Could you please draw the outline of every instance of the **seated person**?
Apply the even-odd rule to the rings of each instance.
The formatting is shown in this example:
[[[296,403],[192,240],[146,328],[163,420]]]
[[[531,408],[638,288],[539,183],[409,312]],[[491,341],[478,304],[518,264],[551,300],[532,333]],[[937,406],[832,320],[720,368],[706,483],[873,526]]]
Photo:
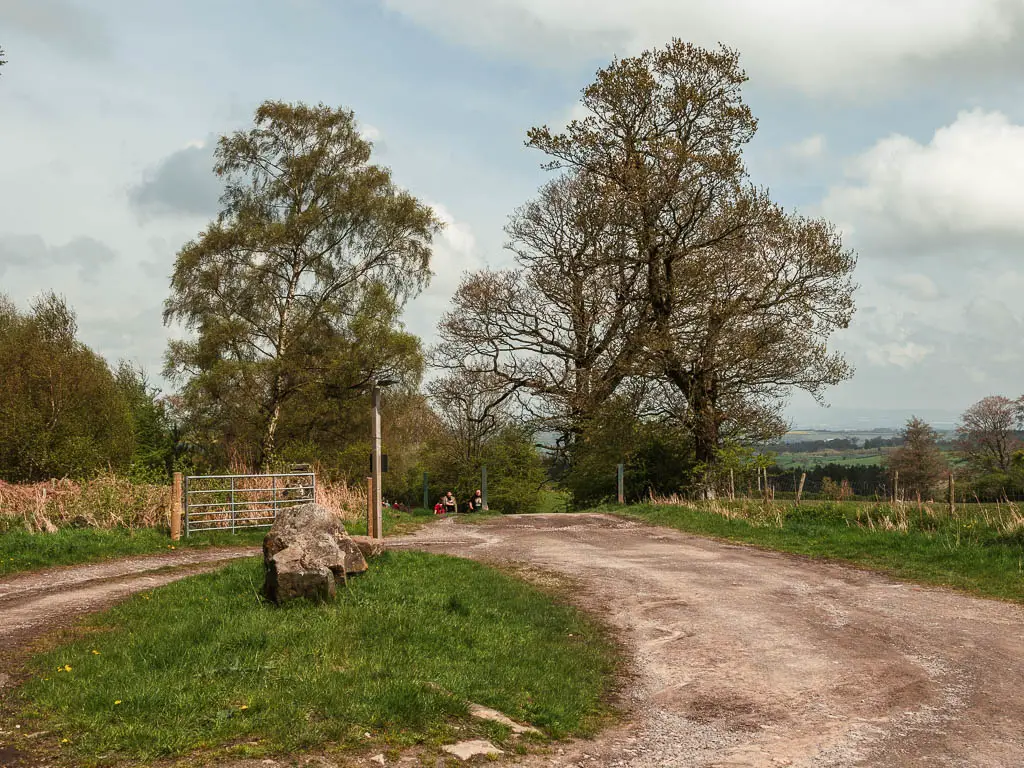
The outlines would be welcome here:
[[[453,514],[457,512],[457,501],[451,490],[441,499],[444,507],[444,512]]]

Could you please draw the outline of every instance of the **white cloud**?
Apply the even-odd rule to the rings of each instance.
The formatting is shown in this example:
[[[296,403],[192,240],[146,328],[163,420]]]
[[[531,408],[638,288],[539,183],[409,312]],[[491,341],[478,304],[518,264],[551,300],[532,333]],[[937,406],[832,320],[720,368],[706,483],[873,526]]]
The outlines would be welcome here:
[[[820,134],[816,134],[790,145],[786,149],[787,154],[796,159],[805,161],[819,158],[825,153],[826,145],[825,137]]]
[[[371,124],[365,123],[360,123],[359,128],[359,134],[361,138],[371,142],[377,142],[381,137],[382,133],[379,128]]]
[[[892,365],[907,369],[922,362],[934,349],[908,340],[907,342],[891,342],[867,349],[867,359],[876,365]]]
[[[1024,126],[1014,124],[1000,112],[973,111],[960,113],[952,124],[938,129],[927,145],[898,134],[884,139],[850,163],[846,182],[829,190],[821,210],[859,240],[886,241],[908,250],[960,243],[1024,243]]]
[[[842,3],[813,0],[690,0],[485,0],[379,0],[383,5],[448,38],[474,47],[549,65],[575,65],[613,53],[632,53],[677,36],[710,47],[722,41],[743,51],[745,63],[755,78],[816,95],[839,92],[871,95],[919,76],[971,66],[998,72],[1001,65],[1019,54],[1024,32],[1024,2],[1020,0],[966,0],[938,5],[928,0],[864,0]]]
[[[23,32],[47,44],[64,54],[72,53],[88,57],[106,56],[110,52],[111,38],[100,18],[93,12],[84,9],[69,0],[4,0],[0,5],[0,23],[6,28]]]
[[[434,275],[428,288],[408,305],[405,312],[405,321],[409,329],[423,338],[425,345],[433,343],[438,322],[443,314],[453,309],[452,298],[465,272],[481,269],[484,265],[478,251],[476,237],[468,224],[456,218],[444,205],[430,204],[436,215],[445,225],[440,235],[434,239],[431,266]]]
[[[897,276],[893,279],[893,283],[911,298],[921,301],[930,301],[940,298],[940,292],[934,281],[927,275],[912,273]]]

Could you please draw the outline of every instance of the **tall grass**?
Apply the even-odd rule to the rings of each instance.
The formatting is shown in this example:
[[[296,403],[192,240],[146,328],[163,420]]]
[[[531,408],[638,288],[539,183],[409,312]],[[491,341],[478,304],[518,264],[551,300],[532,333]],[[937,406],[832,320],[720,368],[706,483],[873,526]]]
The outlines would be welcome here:
[[[139,484],[115,475],[105,475],[93,479],[81,481],[63,479],[31,484],[12,484],[0,481],[0,533],[11,530],[25,530],[35,533],[53,533],[62,528],[152,528],[169,526],[171,498],[170,485]],[[366,489],[341,483],[318,483],[317,500],[344,520],[354,520],[366,515]],[[247,486],[255,487],[260,481],[240,481],[239,487],[243,492]]]
[[[649,496],[649,506],[687,508],[717,515],[730,520],[742,520],[754,527],[783,527],[788,519],[819,513],[838,522],[872,531],[907,533],[915,532],[966,531],[1009,539],[1024,538],[1024,512],[1019,504],[1006,500],[989,504],[958,504],[952,511],[947,503],[903,501],[889,502],[809,502],[797,506],[793,501],[777,501],[771,496],[759,499],[745,498],[695,501],[674,494],[669,496]]]
[[[652,499],[645,505],[605,509],[684,531],[793,553],[846,561],[926,583],[952,586],[985,595],[1024,602],[1024,515],[1017,503],[961,504],[952,510],[945,504],[899,502],[891,503],[825,502],[803,503],[745,499],[697,502],[678,499]]]
[[[66,479],[30,484],[16,485],[0,481],[0,531],[21,528],[34,532],[53,532],[63,527],[126,528],[168,526],[171,495],[170,486],[138,484],[114,475],[106,475],[87,481],[75,481]]]

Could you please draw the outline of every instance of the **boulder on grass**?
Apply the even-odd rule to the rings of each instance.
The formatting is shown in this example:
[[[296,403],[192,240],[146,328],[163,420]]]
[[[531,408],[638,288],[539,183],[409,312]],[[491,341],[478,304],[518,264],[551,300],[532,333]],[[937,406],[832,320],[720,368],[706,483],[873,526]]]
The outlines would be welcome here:
[[[275,522],[264,539],[263,547],[265,574],[264,593],[268,600],[278,604],[300,598],[325,601],[335,598],[337,582],[344,583],[348,575],[364,572],[368,568],[365,558],[357,545],[345,531],[340,522],[327,508],[314,503],[288,507],[279,511]]]

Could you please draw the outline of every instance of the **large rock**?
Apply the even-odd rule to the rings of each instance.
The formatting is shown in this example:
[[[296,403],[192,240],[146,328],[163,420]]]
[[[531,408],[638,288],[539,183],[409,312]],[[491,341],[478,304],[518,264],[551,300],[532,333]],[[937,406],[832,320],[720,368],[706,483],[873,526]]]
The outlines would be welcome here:
[[[275,522],[265,537],[263,546],[265,573],[264,594],[271,602],[280,603],[299,598],[322,601],[334,599],[337,582],[344,583],[348,575],[364,572],[368,567],[360,548],[344,530],[339,520],[326,508],[313,502],[281,509]]]

